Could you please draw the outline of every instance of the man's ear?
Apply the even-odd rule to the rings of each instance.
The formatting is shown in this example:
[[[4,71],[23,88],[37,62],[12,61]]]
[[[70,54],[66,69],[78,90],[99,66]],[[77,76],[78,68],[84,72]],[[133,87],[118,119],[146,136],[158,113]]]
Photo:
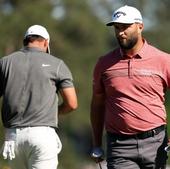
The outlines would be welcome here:
[[[44,47],[48,47],[48,40],[44,40]]]
[[[144,25],[140,23],[138,25],[138,33],[141,33],[143,31],[144,27]]]

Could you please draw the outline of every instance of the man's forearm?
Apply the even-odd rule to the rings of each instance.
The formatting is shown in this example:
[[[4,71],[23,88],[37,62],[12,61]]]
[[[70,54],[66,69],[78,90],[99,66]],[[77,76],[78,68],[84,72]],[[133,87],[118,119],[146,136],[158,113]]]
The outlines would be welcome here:
[[[62,97],[63,101],[58,107],[58,113],[59,115],[63,115],[68,113],[76,109],[77,109],[78,104],[77,102],[77,98],[75,90],[72,86],[71,88],[65,88],[61,90],[60,89],[60,93]]]
[[[104,114],[103,112],[99,112],[102,113],[96,117],[96,116],[91,115],[91,119],[93,134],[93,146],[98,147],[102,146],[102,138],[103,134],[104,122],[104,117],[103,119]]]
[[[67,114],[72,111],[74,110],[74,109],[64,103],[63,103],[59,105],[58,108],[58,115],[63,115]]]
[[[93,136],[93,146],[98,147],[102,146],[102,140],[104,125],[104,114],[105,110],[104,99],[104,95],[100,94],[101,95],[93,95],[91,105],[91,111],[90,115],[91,117],[91,121]]]

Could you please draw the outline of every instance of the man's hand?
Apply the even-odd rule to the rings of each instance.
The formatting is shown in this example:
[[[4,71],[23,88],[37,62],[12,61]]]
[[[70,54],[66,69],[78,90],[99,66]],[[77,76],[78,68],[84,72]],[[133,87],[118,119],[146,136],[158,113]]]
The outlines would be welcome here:
[[[102,148],[98,147],[94,147],[92,150],[91,155],[92,159],[97,163],[98,163],[104,160],[103,157],[104,159],[104,152]]]
[[[11,160],[15,158],[15,141],[12,140],[6,141],[5,140],[2,151],[4,152],[2,153],[5,160],[6,159],[10,159]]]

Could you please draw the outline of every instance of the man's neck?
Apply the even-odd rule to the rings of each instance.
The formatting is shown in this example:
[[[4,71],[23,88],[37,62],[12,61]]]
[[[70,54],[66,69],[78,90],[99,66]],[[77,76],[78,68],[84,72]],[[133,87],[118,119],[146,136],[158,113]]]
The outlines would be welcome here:
[[[140,40],[139,40],[135,46],[133,48],[129,49],[121,49],[124,56],[125,54],[127,57],[128,58],[132,58],[140,51],[144,44],[144,40],[142,39]]]

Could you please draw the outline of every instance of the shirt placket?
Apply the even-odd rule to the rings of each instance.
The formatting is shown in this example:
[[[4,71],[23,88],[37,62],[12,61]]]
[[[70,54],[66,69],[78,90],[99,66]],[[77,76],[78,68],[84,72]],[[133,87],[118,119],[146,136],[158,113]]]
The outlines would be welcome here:
[[[129,59],[128,62],[128,76],[129,78],[133,78],[133,71],[132,67],[133,59]]]

